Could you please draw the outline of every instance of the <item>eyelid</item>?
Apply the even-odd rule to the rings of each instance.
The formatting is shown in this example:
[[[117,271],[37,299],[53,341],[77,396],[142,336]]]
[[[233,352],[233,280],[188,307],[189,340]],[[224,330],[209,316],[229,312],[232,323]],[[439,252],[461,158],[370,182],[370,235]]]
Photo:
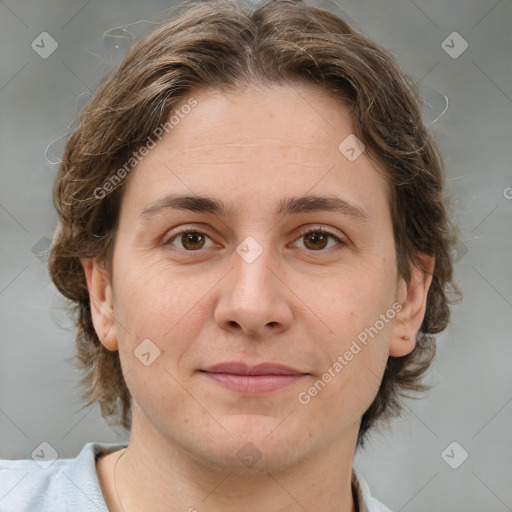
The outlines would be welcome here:
[[[309,225],[302,227],[299,231],[299,235],[302,236],[308,233],[313,232],[319,232],[331,235],[336,238],[340,241],[345,241],[345,236],[336,230],[318,224],[316,225]]]

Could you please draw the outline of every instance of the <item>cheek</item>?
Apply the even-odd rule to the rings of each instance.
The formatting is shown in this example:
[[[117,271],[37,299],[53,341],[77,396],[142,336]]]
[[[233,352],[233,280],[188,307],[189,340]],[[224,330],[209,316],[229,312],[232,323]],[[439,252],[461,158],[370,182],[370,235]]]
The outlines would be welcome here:
[[[321,394],[341,411],[350,406],[364,410],[369,406],[378,390],[388,355],[395,312],[393,308],[395,289],[393,285],[393,272],[376,271],[374,267],[363,272],[352,272],[331,282],[327,292],[320,292],[320,288],[311,288],[315,298],[315,311],[323,322],[322,330],[325,334],[316,338],[319,347],[320,343],[325,354],[323,373],[317,386],[317,390],[311,388],[311,394]]]
[[[200,326],[194,306],[197,300],[191,287],[184,286],[165,278],[165,271],[159,272],[154,266],[153,271],[133,271],[125,273],[122,285],[118,286],[118,309],[116,313],[122,323],[122,327],[118,327],[119,351],[126,383],[134,401],[147,417],[156,418],[156,424],[164,424],[170,417],[176,421],[185,421],[181,414],[190,403],[181,383],[187,380],[186,368],[181,365],[185,355],[192,347]]]
[[[175,430],[185,429],[190,417],[201,416],[201,411],[179,383],[174,371],[160,356],[150,366],[144,366],[137,361],[133,361],[133,366],[126,371],[123,369],[126,383],[134,403],[134,408],[140,409],[146,418],[150,419],[151,423],[165,435],[171,428]]]
[[[358,421],[371,404],[378,392],[382,376],[387,359],[387,340],[388,332],[384,330],[364,343],[354,338],[348,338],[338,341],[330,347],[330,363],[325,368],[323,373],[316,375],[297,397],[297,401],[304,410],[304,414],[312,423],[332,432],[336,432],[350,426],[354,421]]]
[[[197,311],[201,309],[200,299],[206,294],[211,286],[208,279],[199,279],[190,272],[177,272],[168,266],[163,259],[153,262],[149,261],[140,263],[134,262],[127,268],[118,267],[122,279],[116,287],[119,318],[132,328],[127,329],[132,336],[154,337],[156,343],[163,343],[166,338],[172,337],[175,330],[180,328],[182,323],[191,326],[197,318]]]
[[[384,334],[390,327],[394,311],[392,307],[395,299],[395,287],[392,281],[392,273],[388,272],[369,269],[362,272],[355,269],[349,269],[342,275],[336,276],[315,287],[310,287],[310,296],[316,312],[330,333],[330,343],[333,348],[339,348],[337,340],[343,340],[344,345],[347,341],[357,338],[359,334],[364,339],[364,333],[378,322],[376,329]],[[388,312],[384,324],[380,319]]]
[[[138,392],[143,393],[146,399],[155,404],[172,396],[172,403],[166,403],[165,408],[178,406],[186,397],[182,396],[182,389],[177,382],[186,382],[197,363],[197,342],[203,327],[213,315],[212,306],[208,299],[208,294],[220,277],[212,275],[196,275],[189,270],[178,272],[162,260],[137,265],[132,257],[130,266],[118,265],[119,274],[122,278],[116,287],[117,304],[116,315],[122,326],[117,329],[120,355],[124,373],[132,374],[128,386],[135,387],[129,391],[136,397]],[[146,367],[144,362],[155,361]]]

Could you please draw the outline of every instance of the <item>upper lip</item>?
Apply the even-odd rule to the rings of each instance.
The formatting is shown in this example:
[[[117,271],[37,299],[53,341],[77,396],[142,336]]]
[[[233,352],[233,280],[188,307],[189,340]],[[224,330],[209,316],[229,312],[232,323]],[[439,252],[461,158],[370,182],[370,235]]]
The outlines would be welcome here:
[[[257,365],[251,366],[243,362],[234,361],[232,362],[228,362],[220,363],[202,370],[203,371],[211,373],[223,373],[239,375],[288,375],[305,374],[297,369],[282,364],[265,362]]]

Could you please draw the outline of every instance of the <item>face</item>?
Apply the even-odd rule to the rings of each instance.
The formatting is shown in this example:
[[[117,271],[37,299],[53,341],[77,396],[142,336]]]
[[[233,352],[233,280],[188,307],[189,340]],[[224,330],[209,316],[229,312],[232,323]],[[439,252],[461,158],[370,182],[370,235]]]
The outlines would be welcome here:
[[[181,450],[207,465],[241,471],[248,456],[259,459],[258,468],[268,471],[287,467],[337,447],[355,445],[361,417],[376,395],[388,356],[406,355],[415,345],[398,339],[404,334],[414,338],[424,305],[421,298],[409,304],[414,295],[397,276],[388,186],[364,151],[357,158],[338,147],[353,131],[349,109],[324,92],[306,85],[261,90],[253,87],[235,95],[207,89],[193,96],[197,102],[139,163],[128,180],[122,203],[114,253],[112,281],[105,280],[97,262],[85,262],[89,287],[94,298],[93,319],[101,342],[111,350],[119,350],[125,379],[133,398],[133,434]]]

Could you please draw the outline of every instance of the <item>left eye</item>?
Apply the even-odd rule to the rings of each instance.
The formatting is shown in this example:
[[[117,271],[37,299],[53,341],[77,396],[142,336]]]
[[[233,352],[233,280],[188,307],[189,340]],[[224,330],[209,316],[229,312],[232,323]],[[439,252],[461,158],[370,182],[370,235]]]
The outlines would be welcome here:
[[[322,229],[314,229],[301,233],[300,239],[304,239],[303,243],[306,248],[314,251],[318,251],[338,245],[344,245],[344,242],[338,238],[338,237],[331,233]],[[329,239],[334,240],[336,243],[328,247]]]

